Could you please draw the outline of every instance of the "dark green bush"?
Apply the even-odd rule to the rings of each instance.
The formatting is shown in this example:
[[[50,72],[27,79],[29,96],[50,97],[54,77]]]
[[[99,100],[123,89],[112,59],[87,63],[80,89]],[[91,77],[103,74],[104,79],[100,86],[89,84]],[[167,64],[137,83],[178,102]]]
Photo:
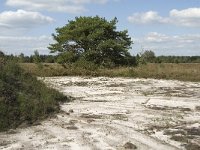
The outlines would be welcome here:
[[[15,62],[11,61],[2,61],[0,64],[0,131],[2,131],[10,128],[14,128],[23,123],[31,124],[38,120],[43,118],[59,110],[59,102],[69,101],[68,97],[67,97],[53,89],[46,87],[45,84],[40,81],[38,81],[36,77],[34,77],[28,73],[23,71]]]

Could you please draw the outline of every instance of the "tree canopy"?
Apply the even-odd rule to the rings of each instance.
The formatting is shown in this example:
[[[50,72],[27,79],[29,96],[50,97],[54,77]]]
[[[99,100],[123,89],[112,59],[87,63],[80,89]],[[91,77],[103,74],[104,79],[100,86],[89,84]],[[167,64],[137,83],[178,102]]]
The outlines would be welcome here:
[[[78,59],[83,58],[88,61],[91,61],[97,64],[101,65],[105,63],[113,63],[117,65],[121,65],[130,63],[132,57],[128,51],[131,47],[132,42],[127,30],[121,31],[117,31],[116,26],[118,21],[116,17],[110,21],[108,21],[104,18],[97,16],[94,17],[76,17],[75,20],[68,21],[68,24],[60,28],[56,28],[56,34],[51,34],[56,42],[54,44],[50,44],[49,49],[53,52],[59,52],[59,54],[64,55],[70,58],[70,60],[75,61]]]

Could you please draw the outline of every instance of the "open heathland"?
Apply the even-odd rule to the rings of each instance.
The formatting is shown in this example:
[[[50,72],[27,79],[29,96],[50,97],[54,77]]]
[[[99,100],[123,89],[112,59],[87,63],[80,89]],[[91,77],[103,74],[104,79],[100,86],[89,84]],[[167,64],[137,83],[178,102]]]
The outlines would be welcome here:
[[[45,63],[41,64],[27,63],[20,63],[21,67],[26,70],[26,71],[38,76],[44,76],[42,77],[49,76],[98,76],[119,77],[131,77],[144,78],[165,79],[174,79],[184,81],[200,81],[200,63],[182,63],[178,64],[172,63],[163,63],[159,64],[155,63],[149,63],[145,65],[140,65],[136,67],[126,67],[104,68],[99,68],[93,65],[89,64],[83,64],[67,65],[63,66],[59,64],[55,63]]]

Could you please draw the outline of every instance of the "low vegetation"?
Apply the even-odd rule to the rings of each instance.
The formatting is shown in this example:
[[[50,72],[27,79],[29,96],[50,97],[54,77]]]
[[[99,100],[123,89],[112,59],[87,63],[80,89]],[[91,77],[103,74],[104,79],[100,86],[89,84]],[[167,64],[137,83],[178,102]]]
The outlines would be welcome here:
[[[58,92],[45,86],[45,84],[39,81],[29,73],[24,71],[16,62],[8,60],[7,61],[1,52],[0,59],[0,132],[8,129],[17,127],[21,124],[32,124],[38,120],[42,119],[59,110],[59,102],[69,101],[69,98]]]
[[[94,65],[85,64],[72,64],[63,66],[59,64],[55,63],[43,63],[41,67],[36,64],[32,63],[21,63],[20,66],[28,72],[35,75],[40,76],[94,76],[99,76],[120,77],[126,77],[145,78],[166,79],[173,79],[185,81],[200,81],[200,64],[198,63],[182,63],[178,64],[172,63],[163,63],[159,64],[155,63],[151,63],[139,65],[136,67],[126,67],[104,68],[98,68]]]
[[[136,56],[132,56],[133,62],[136,61],[135,63],[142,63],[146,61],[146,63],[177,63],[175,64],[182,63],[200,63],[200,56],[155,56],[154,52],[146,50],[144,53],[137,54]],[[61,57],[61,55],[43,55],[39,54],[38,56],[38,52],[37,49],[34,53],[34,55],[26,56],[22,53],[19,55],[13,56],[15,55],[7,55],[6,57],[10,59],[14,60],[20,63],[38,63],[38,61],[42,63],[62,63],[62,61],[68,59],[63,56],[64,58]],[[152,55],[147,55],[147,54],[151,54]],[[37,58],[38,57],[40,58]]]

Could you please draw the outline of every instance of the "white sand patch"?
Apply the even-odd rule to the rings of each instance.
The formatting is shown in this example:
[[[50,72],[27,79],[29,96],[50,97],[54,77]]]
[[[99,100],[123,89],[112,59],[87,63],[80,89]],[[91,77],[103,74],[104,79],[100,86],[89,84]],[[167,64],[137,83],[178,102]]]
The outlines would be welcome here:
[[[0,140],[5,142],[0,142],[0,149],[35,149],[84,150],[120,150],[124,149],[124,144],[128,142],[132,143],[140,150],[165,150],[186,149],[183,145],[185,141],[174,141],[171,137],[176,133],[167,131],[182,130],[177,135],[186,130],[196,128],[190,132],[196,134],[194,131],[200,127],[200,112],[197,106],[200,106],[200,83],[184,82],[169,80],[141,79],[122,78],[92,77],[54,77],[42,79],[47,85],[57,89],[67,95],[75,97],[75,100],[69,103],[62,104],[61,108],[62,112],[58,114],[56,118],[49,119],[36,126],[23,129],[16,129],[17,132],[12,134],[5,133],[0,133]],[[198,144],[199,135],[194,135]],[[74,110],[69,114],[69,110]]]

